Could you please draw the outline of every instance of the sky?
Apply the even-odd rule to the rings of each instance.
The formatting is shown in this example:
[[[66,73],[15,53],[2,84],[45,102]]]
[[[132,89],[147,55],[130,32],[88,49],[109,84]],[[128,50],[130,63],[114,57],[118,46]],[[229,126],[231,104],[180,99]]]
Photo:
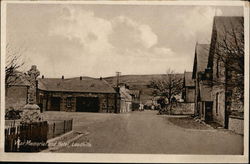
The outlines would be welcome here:
[[[122,75],[129,74],[163,74],[169,68],[179,73],[186,71],[192,71],[195,45],[197,43],[209,43],[211,38],[212,25],[214,15],[219,16],[243,16],[243,7],[187,6],[149,5],[113,5],[83,4],[79,5],[65,4],[7,4],[7,21],[6,41],[12,50],[22,49],[22,59],[25,63],[21,70],[26,71],[35,64],[43,76],[57,78],[62,76],[69,77],[83,76],[100,77],[113,76],[118,70]]]

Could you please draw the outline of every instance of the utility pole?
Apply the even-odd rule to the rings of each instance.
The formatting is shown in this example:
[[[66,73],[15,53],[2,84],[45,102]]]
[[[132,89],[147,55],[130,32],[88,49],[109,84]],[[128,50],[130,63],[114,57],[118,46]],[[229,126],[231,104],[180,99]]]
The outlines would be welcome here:
[[[119,78],[121,74],[121,72],[116,72],[116,76],[117,80],[116,86],[118,89],[119,85]]]
[[[118,103],[119,93],[119,78],[121,74],[121,72],[116,72],[116,79],[117,77],[116,81],[117,79],[116,83],[116,87],[115,91],[116,89],[115,100],[115,113],[118,113],[118,105],[117,101]]]

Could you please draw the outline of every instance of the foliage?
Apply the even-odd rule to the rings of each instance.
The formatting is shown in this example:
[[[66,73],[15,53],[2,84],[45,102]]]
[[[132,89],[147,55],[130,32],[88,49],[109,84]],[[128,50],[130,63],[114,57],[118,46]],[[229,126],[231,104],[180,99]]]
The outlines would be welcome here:
[[[170,106],[170,111],[172,106],[172,101],[171,101],[174,97],[175,96],[181,93],[183,87],[183,83],[182,78],[176,76],[175,72],[172,70],[168,69],[165,76],[163,76],[161,77],[163,78],[155,80],[157,79],[152,80],[149,86],[149,87],[154,89],[153,93],[158,96],[160,96],[162,97],[158,100],[162,107],[165,107],[166,102],[164,101],[167,97],[168,103]]]
[[[17,71],[24,65],[24,63],[21,58],[24,51],[20,49],[16,49],[12,48],[9,44],[7,44],[6,49],[6,58],[5,75],[5,87],[6,89],[10,86],[14,84],[16,84],[15,83],[21,75],[21,73]]]

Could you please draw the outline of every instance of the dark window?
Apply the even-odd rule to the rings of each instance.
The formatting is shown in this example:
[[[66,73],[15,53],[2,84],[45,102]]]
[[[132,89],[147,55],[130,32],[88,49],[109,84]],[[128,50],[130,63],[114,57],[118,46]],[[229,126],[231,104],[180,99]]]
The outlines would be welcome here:
[[[72,97],[67,97],[66,104],[67,102],[67,107],[72,107]]]
[[[217,59],[216,68],[216,77],[219,78],[219,59]]]

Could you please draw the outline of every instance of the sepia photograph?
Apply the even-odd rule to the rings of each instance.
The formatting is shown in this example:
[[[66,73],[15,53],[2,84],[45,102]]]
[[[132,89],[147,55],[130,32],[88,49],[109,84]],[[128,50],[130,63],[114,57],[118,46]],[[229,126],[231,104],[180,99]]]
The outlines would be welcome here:
[[[220,3],[177,2],[147,1],[105,1],[101,2],[93,1],[80,2],[52,1],[47,2],[37,1],[6,1],[2,3],[1,44],[1,137],[1,148],[6,159],[11,160],[32,160],[31,155],[37,160],[64,161],[86,161],[88,156],[92,158],[101,154],[105,157],[105,161],[115,160],[120,161],[136,161],[137,156],[143,155],[144,162],[154,162],[154,156],[159,163],[165,160],[178,161],[186,161],[179,154],[190,160],[199,161],[197,156],[203,156],[203,161],[210,156],[212,161],[223,160],[230,162],[235,161],[234,156],[241,162],[247,162],[248,151],[249,93],[249,31],[249,6],[241,1]]]

